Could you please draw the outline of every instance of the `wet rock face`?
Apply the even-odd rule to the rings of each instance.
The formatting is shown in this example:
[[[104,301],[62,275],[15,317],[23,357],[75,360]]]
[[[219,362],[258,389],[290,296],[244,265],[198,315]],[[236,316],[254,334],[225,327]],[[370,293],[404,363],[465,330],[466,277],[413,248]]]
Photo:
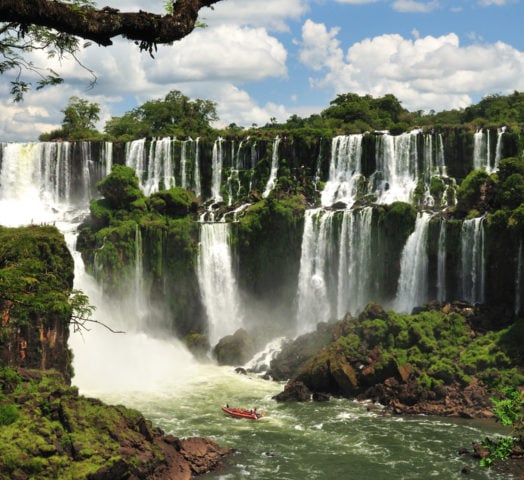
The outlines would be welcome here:
[[[234,334],[222,338],[214,349],[215,356],[219,365],[242,365],[252,358],[255,353],[255,347],[252,337],[243,329],[239,329]]]

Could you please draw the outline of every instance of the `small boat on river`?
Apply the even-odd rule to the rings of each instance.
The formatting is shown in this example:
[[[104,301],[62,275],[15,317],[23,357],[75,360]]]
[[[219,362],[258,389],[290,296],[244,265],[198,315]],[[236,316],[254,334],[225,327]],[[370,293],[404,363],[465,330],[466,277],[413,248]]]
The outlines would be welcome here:
[[[263,412],[256,409],[250,409],[250,410],[239,408],[234,407],[230,407],[227,405],[221,407],[224,412],[229,415],[236,418],[242,418],[254,420],[257,420],[263,417]]]

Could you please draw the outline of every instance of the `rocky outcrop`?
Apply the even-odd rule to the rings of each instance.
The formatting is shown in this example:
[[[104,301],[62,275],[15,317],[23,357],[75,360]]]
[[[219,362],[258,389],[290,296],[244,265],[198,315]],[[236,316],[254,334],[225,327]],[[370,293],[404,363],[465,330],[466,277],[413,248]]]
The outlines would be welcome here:
[[[255,353],[255,345],[251,337],[245,329],[239,329],[233,334],[222,338],[214,348],[214,354],[219,365],[242,365],[252,358]]]
[[[298,338],[283,348],[281,353],[272,361],[270,373],[280,380],[283,372],[289,374],[289,381],[284,391],[274,398],[285,401],[294,400],[304,401],[319,393],[376,402],[385,406],[387,411],[396,414],[421,414],[470,418],[493,416],[490,398],[493,394],[487,387],[505,383],[510,378],[518,378],[523,367],[514,353],[522,339],[517,327],[485,331],[487,325],[498,325],[488,321],[490,314],[485,309],[457,302],[453,304],[433,304],[419,309],[412,315],[401,315],[386,311],[378,305],[371,304],[356,319],[349,316],[339,322],[321,325],[317,331]],[[307,390],[309,395],[300,395]]]
[[[233,451],[219,446],[214,442],[204,438],[193,438],[181,439],[155,428],[137,411],[120,406],[110,406],[96,399],[80,396],[75,388],[67,386],[58,372],[48,371],[21,370],[8,372],[4,370],[0,380],[0,385],[3,398],[0,408],[0,477],[21,480],[36,478],[43,480],[61,478],[96,480],[142,479],[165,480],[189,480],[219,467],[224,458]]]

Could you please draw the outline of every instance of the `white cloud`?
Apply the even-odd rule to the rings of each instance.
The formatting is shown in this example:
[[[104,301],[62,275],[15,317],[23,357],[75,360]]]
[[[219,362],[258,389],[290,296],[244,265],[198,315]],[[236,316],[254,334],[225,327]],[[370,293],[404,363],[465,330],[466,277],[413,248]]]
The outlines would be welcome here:
[[[335,0],[337,4],[338,3],[347,4],[357,5],[366,4],[375,3],[380,0]]]
[[[438,1],[423,2],[415,0],[397,0],[393,2],[392,7],[395,10],[402,13],[428,13],[434,10],[439,7]]]
[[[363,40],[352,45],[344,56],[337,40],[335,28],[328,31],[324,25],[307,21],[303,28],[301,59],[303,63],[314,71],[325,73],[311,79],[311,85],[322,88],[332,88],[335,93],[351,92],[376,96],[392,93],[410,110],[429,109],[440,110],[465,107],[471,103],[471,94],[483,95],[491,93],[509,93],[516,89],[524,89],[524,53],[502,42],[491,44],[461,46],[457,35],[452,33],[438,37],[428,36],[408,40],[397,34],[383,35]],[[317,40],[331,51],[329,57],[323,60],[317,53]],[[343,60],[333,62],[332,57]]]
[[[243,28],[231,25],[222,25],[195,32],[171,48],[162,47],[155,59],[145,58],[142,62],[149,81],[161,84],[184,81],[206,81],[210,79],[223,80],[234,80],[238,82],[259,80],[271,77],[278,77],[287,75],[286,66],[287,52],[283,45],[273,37],[269,36],[266,30],[262,28]]]
[[[210,26],[228,23],[234,23],[238,25],[246,25],[258,27],[263,27],[271,31],[287,32],[289,29],[286,21],[290,19],[299,19],[304,13],[308,11],[308,0],[288,0],[284,1],[280,0],[227,0],[216,4],[212,10],[207,8],[200,11],[200,16],[202,21]]]

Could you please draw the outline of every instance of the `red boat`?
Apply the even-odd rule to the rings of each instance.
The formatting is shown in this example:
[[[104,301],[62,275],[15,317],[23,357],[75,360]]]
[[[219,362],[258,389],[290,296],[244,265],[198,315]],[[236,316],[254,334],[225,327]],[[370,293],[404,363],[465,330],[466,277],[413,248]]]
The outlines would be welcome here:
[[[248,410],[240,408],[230,407],[226,405],[221,407],[224,412],[229,415],[236,418],[242,418],[254,420],[257,420],[263,417],[262,411],[257,411],[256,409]]]

